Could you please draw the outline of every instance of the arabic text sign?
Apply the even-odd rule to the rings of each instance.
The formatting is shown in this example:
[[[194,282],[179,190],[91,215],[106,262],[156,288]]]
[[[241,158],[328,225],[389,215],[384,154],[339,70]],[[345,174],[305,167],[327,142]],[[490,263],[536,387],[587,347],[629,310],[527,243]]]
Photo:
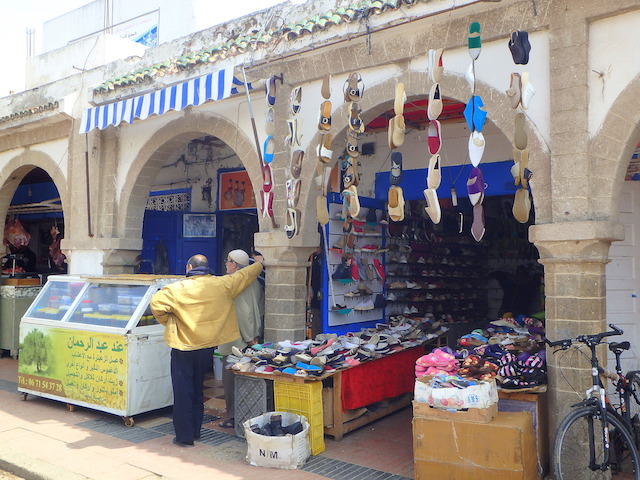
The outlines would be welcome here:
[[[61,329],[44,326],[33,326],[23,325],[21,331],[21,351],[18,379],[20,387],[119,410],[125,410],[127,395],[127,361],[126,340],[122,335],[118,335]]]

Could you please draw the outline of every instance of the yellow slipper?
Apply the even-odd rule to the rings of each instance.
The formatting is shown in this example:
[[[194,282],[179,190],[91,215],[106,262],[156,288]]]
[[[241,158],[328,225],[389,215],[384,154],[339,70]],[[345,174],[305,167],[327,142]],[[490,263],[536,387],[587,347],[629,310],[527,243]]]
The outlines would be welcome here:
[[[528,221],[531,207],[531,202],[528,189],[524,188],[519,188],[516,192],[513,205],[512,212],[516,220],[521,223],[525,223]]]
[[[397,222],[404,220],[404,201],[402,188],[398,186],[390,186],[388,194],[388,211],[390,220]]]

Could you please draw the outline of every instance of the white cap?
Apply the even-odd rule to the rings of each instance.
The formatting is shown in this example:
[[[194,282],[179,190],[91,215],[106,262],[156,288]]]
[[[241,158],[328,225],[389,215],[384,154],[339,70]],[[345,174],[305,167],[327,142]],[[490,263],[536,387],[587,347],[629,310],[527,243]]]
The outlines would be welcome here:
[[[244,266],[248,266],[250,262],[249,255],[245,251],[240,249],[237,249],[229,252],[228,257],[239,265]]]

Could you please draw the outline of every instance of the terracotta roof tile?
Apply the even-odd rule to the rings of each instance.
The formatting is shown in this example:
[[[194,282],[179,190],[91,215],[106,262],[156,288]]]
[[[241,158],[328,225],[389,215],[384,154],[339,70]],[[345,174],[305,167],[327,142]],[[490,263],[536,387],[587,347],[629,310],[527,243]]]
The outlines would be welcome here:
[[[431,0],[362,0],[351,3],[348,7],[341,7],[322,14],[316,14],[296,22],[290,23],[278,29],[253,33],[227,40],[226,42],[208,47],[196,52],[191,52],[178,57],[107,80],[93,90],[97,93],[105,93],[113,91],[121,87],[142,83],[157,77],[174,74],[180,71],[189,69],[197,65],[207,63],[214,63],[222,59],[241,54],[247,51],[261,49],[282,39],[293,41],[302,36],[325,30],[333,26],[350,23],[372,15],[376,15],[405,6],[410,6],[419,2],[427,3]]]

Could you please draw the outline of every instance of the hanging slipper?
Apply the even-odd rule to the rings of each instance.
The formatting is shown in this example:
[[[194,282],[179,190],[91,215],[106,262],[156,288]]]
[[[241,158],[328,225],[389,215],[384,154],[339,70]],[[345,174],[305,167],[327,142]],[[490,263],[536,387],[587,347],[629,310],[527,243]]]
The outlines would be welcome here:
[[[404,88],[404,83],[400,82],[396,84],[394,104],[394,109],[395,115],[403,115],[404,109],[404,105],[407,100],[406,94]]]
[[[263,188],[263,192],[268,193],[271,191],[273,183],[272,182],[272,173],[271,169],[270,164],[263,164],[262,168]]]
[[[273,107],[268,106],[265,112],[265,132],[269,137],[269,135],[273,135],[275,134],[274,111]]]
[[[428,150],[431,155],[438,154],[441,148],[441,126],[439,120],[433,120],[429,122],[427,133],[428,135],[427,143],[428,145]]]
[[[353,219],[358,216],[360,212],[360,203],[356,185],[352,185],[346,189],[343,193],[348,192],[349,200],[349,212]]]
[[[297,206],[299,199],[300,191],[300,187],[301,183],[299,179],[291,178],[286,181],[285,186],[286,184],[287,199],[288,207],[293,208]]]
[[[524,71],[521,75],[521,87],[522,91],[521,96],[521,105],[524,110],[528,109],[530,105],[532,99],[535,93],[535,89],[531,83],[529,79],[529,73]]]
[[[467,189],[470,201],[472,205],[476,205],[482,202],[484,195],[485,186],[482,171],[476,167],[471,170],[469,177],[467,181]]]
[[[405,123],[403,115],[397,115],[391,120],[394,124],[393,129],[393,144],[395,147],[399,147],[403,145],[405,137]]]
[[[316,206],[317,220],[321,225],[325,225],[329,223],[329,215],[326,196],[322,195],[317,195],[316,200]]]
[[[510,171],[511,174],[514,179],[514,185],[516,186],[520,185],[521,181],[520,170],[520,165],[519,163],[521,155],[521,151],[516,149],[513,150],[514,158],[514,164],[511,166]]]
[[[302,129],[303,119],[302,117],[295,117],[287,119],[287,125],[289,130],[289,134],[285,140],[285,145],[292,146],[301,146],[301,139],[303,135],[301,132]]]
[[[472,131],[470,135],[468,146],[468,152],[470,161],[473,166],[477,167],[481,162],[485,147],[485,140],[482,132]]]
[[[481,132],[483,128],[487,116],[487,112],[482,108],[484,105],[480,96],[475,95],[471,97],[466,106],[463,113],[470,131],[476,130],[477,132]]]
[[[321,94],[324,99],[329,100],[331,95],[331,86],[330,88],[331,80],[331,74],[328,74],[323,77],[321,88]]]
[[[332,140],[333,138],[331,133],[328,133],[321,136],[321,141],[317,148],[318,159],[324,163],[331,163],[333,153],[332,148]]]
[[[276,77],[272,76],[265,84],[266,98],[268,105],[272,106],[275,105],[276,99]]]
[[[472,22],[469,27],[468,46],[469,55],[473,60],[477,60],[481,52],[481,39],[480,32],[481,28],[479,22]]]
[[[528,32],[515,30],[511,34],[508,44],[514,63],[519,64],[527,64],[529,60],[529,55],[531,47],[528,37]]]
[[[511,108],[516,109],[521,101],[521,78],[519,73],[515,72],[511,73],[510,80],[510,87],[505,91],[510,100],[511,104]]]
[[[389,149],[393,150],[394,149],[398,147],[393,143],[394,126],[394,120],[392,117],[389,121],[388,126],[388,143]]]
[[[300,213],[298,209],[292,208],[287,208],[287,222],[284,228],[286,234],[288,239],[291,239],[299,233],[299,219]]]
[[[481,241],[485,233],[485,224],[483,204],[479,203],[473,206],[473,220],[471,228],[471,232],[473,237],[477,242]]]
[[[523,150],[527,148],[528,139],[527,135],[525,131],[525,117],[524,113],[517,113],[515,117],[514,140],[514,144],[515,148],[519,150]]]
[[[332,121],[331,112],[332,105],[330,101],[326,100],[321,103],[320,109],[320,114],[318,124],[318,128],[321,132],[330,130]]]
[[[531,202],[528,189],[523,188],[519,188],[516,192],[512,209],[512,212],[516,220],[521,223],[525,223],[528,221],[531,207]]]
[[[391,157],[390,184],[391,185],[400,185],[402,177],[402,154],[399,152],[392,152]]]
[[[352,185],[358,185],[359,181],[359,177],[357,171],[357,160],[351,157],[347,156],[342,162],[343,166],[343,184],[345,189]]]
[[[402,221],[404,218],[404,200],[402,188],[398,186],[393,185],[389,188],[388,197],[388,207],[389,219],[396,222]]]
[[[471,89],[472,96],[474,93],[475,95],[475,67],[474,62],[471,62],[471,63],[468,68],[465,75],[465,78]]]
[[[361,77],[359,73],[353,71],[349,76],[346,82],[345,81],[344,94],[345,102],[356,102],[360,100],[364,92],[364,84]]]
[[[429,74],[431,81],[435,83],[439,83],[442,81],[443,73],[443,60],[442,62],[443,49],[430,49],[428,53],[428,64]]]
[[[352,102],[349,111],[349,128],[353,131],[359,133],[364,133],[364,124],[361,118],[362,110],[359,104]]]
[[[423,191],[426,202],[425,210],[434,224],[439,224],[441,220],[441,209],[436,190],[428,188]]]
[[[295,150],[292,155],[290,170],[292,177],[298,179],[300,176],[302,166],[302,162],[304,157],[304,150]]]
[[[266,192],[261,190],[262,202],[261,209],[261,213],[263,218],[273,218],[273,201],[274,195],[272,191]]]
[[[273,136],[268,136],[265,140],[263,146],[263,160],[265,164],[269,164],[273,161],[275,150],[275,141]]]
[[[519,174],[522,187],[526,189],[528,188],[528,181],[531,176],[531,173],[528,168],[528,152],[529,154],[528,148],[520,151],[520,155],[518,165],[519,163]]]
[[[359,153],[358,141],[357,137],[350,132],[349,131],[347,138],[347,144],[346,148],[347,154],[351,157],[355,158],[359,156],[360,152]]]
[[[440,186],[441,182],[440,154],[435,154],[430,158],[428,170],[427,185],[428,189],[436,189]]]
[[[432,85],[430,90],[428,102],[427,112],[429,120],[434,120],[438,118],[442,112],[443,108],[443,104],[440,91],[440,86],[438,82]]]
[[[293,89],[290,95],[289,110],[290,114],[294,116],[298,114],[301,108],[302,94],[302,87],[298,86]]]

